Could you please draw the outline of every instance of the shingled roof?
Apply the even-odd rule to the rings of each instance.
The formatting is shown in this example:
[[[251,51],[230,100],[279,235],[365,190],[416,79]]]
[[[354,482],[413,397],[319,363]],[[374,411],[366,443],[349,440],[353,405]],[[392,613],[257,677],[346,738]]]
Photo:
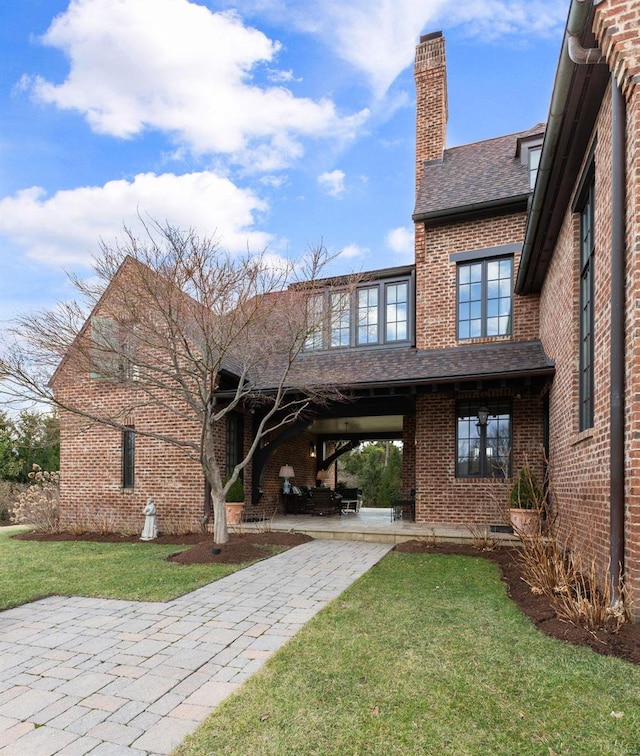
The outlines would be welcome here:
[[[337,350],[305,353],[295,362],[287,381],[290,386],[307,385],[312,376],[320,376],[328,384],[352,387],[419,385],[552,375],[554,371],[554,363],[547,357],[539,340],[534,340],[527,342],[498,342],[469,345],[437,350],[418,350],[414,348]]]
[[[530,193],[528,165],[522,163],[519,156],[519,149],[522,139],[544,133],[544,124],[538,124],[529,130],[445,150],[442,160],[425,161],[421,183],[417,194],[414,221],[449,214],[456,210],[466,210],[512,200],[525,199]]]

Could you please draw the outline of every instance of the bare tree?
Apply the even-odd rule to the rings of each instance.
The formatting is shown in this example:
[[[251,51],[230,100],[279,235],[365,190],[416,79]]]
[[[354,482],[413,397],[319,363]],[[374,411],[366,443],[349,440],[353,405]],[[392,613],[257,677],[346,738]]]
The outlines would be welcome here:
[[[229,539],[224,504],[227,492],[247,465],[266,434],[294,421],[309,404],[339,397],[337,389],[323,383],[322,379],[295,364],[305,344],[323,325],[310,316],[309,297],[322,286],[319,277],[329,258],[322,245],[297,263],[271,260],[266,254],[235,257],[223,252],[214,240],[152,221],[145,226],[146,236],[142,242],[126,229],[124,243],[102,244],[95,265],[96,277],[87,282],[71,276],[79,297],[49,310],[17,318],[0,362],[6,396],[48,403],[91,422],[125,430],[127,417],[139,407],[157,407],[174,419],[161,429],[135,428],[136,434],[155,438],[183,449],[190,458],[199,461],[211,490],[215,541],[222,544]],[[222,474],[227,460],[219,459],[215,442],[230,411],[260,407],[259,420],[248,450],[227,478]],[[117,410],[100,409],[87,400],[78,383],[92,376],[115,383],[122,394]],[[194,427],[192,437],[175,428]],[[205,504],[203,526],[212,512]]]

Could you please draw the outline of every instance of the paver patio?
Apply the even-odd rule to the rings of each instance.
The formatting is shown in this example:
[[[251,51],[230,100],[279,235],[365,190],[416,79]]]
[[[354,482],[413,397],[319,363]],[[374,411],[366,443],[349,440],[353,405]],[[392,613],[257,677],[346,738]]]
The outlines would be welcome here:
[[[388,552],[392,544],[315,540],[256,564],[170,602],[152,603],[70,597],[50,597],[0,613],[0,754],[23,756],[121,756],[152,756],[169,753],[225,698],[233,692],[328,602],[337,596]]]

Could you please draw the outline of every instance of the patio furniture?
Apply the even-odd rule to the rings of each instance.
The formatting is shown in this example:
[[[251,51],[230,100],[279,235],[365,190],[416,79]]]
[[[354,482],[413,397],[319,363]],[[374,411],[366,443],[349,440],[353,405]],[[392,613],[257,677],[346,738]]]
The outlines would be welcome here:
[[[357,488],[346,488],[341,490],[340,494],[342,498],[342,513],[346,513],[351,512],[356,513],[360,510],[362,503],[362,492]]]
[[[404,520],[412,522],[415,521],[415,499],[407,499],[405,500],[393,500],[391,507],[391,521],[400,520]]]
[[[310,503],[310,514],[317,516],[321,516],[342,515],[342,498],[331,489],[324,487],[310,488],[311,505]]]

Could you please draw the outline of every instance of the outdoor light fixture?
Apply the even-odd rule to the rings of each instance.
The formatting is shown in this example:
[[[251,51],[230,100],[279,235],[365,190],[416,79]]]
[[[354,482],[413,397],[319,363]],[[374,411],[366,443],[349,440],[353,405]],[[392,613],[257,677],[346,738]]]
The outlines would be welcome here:
[[[477,413],[478,419],[477,425],[480,427],[484,427],[487,425],[489,414],[489,409],[484,405],[479,408]]]
[[[310,458],[316,458],[317,454],[316,444],[312,442],[310,444],[310,448],[309,455],[310,453]]]
[[[284,478],[283,489],[283,493],[288,495],[291,491],[291,487],[289,479],[295,477],[294,468],[290,465],[285,465],[280,468],[279,477]]]

